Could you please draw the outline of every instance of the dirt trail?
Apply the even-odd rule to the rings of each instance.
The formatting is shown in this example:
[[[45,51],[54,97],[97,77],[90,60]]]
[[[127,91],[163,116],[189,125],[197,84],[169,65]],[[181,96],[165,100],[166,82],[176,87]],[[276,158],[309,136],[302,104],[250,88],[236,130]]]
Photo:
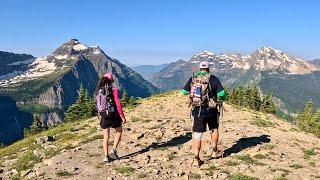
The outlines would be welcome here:
[[[67,150],[35,166],[32,172],[24,178],[55,179],[61,178],[74,179],[136,179],[140,178],[151,179],[210,179],[214,178],[221,179],[230,179],[240,177],[245,175],[262,179],[313,179],[320,178],[320,140],[312,135],[299,131],[292,125],[277,119],[273,116],[234,108],[226,104],[226,111],[222,120],[220,149],[224,148],[224,159],[208,160],[206,153],[209,143],[209,136],[208,132],[204,134],[205,141],[201,158],[206,162],[199,168],[191,167],[190,164],[193,157],[191,150],[191,122],[187,105],[187,98],[176,92],[159,95],[143,100],[136,108],[126,111],[128,123],[124,125],[124,135],[118,151],[122,159],[109,163],[102,163],[103,156],[102,154],[101,139],[94,140],[75,148]],[[85,122],[92,127],[97,127],[95,133],[100,134],[98,120],[94,118]]]

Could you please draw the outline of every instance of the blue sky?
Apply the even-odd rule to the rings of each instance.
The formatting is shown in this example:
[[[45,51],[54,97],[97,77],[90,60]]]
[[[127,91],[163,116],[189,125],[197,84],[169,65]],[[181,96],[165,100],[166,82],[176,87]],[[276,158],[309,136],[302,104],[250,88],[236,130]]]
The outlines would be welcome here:
[[[0,50],[31,54],[35,56],[43,56],[49,54],[62,43],[72,38],[76,38],[83,43],[89,45],[98,45],[109,55],[118,59],[122,62],[129,65],[144,64],[158,64],[170,62],[182,59],[186,60],[199,51],[208,50],[218,54],[231,52],[250,53],[262,46],[270,46],[296,56],[308,59],[320,58],[320,1],[302,0],[222,0],[218,1],[212,0],[126,0],[85,1],[57,0],[53,1],[47,0],[1,0],[0,7],[1,26],[0,31]]]

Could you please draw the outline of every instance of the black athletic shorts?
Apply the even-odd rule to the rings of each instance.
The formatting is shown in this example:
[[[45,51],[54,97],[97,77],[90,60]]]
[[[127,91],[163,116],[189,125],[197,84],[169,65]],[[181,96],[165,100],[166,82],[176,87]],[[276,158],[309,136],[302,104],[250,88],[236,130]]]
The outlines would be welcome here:
[[[217,109],[211,109],[209,110],[202,110],[199,117],[199,111],[197,110],[192,111],[193,127],[193,132],[206,132],[208,124],[209,130],[216,129],[218,129],[219,125],[219,115],[220,115]]]
[[[117,128],[121,126],[122,126],[122,122],[121,117],[117,114],[119,113],[112,113],[107,115],[107,113],[105,112],[99,112],[100,123],[100,127],[103,129],[106,129],[111,127],[112,128]]]

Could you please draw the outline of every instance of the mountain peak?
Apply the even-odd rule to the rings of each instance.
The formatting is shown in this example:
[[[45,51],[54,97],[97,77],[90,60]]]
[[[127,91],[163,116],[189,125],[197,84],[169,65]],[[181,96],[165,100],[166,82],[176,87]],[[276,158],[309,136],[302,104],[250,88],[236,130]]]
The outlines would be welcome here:
[[[67,59],[65,58],[72,59],[78,59],[75,57],[79,56],[84,55],[102,55],[106,56],[104,52],[100,47],[96,45],[92,46],[88,46],[84,44],[83,44],[77,39],[70,39],[70,40],[64,43],[55,50],[50,56],[55,57],[59,57],[55,59]]]
[[[209,51],[205,50],[201,52],[196,55],[197,56],[212,56],[215,54]]]
[[[70,40],[62,44],[58,49],[64,49],[70,52],[72,50],[79,51],[83,51],[88,49],[88,46],[84,45],[85,44],[80,43],[78,39],[70,39]]]
[[[275,53],[279,54],[284,53],[280,50],[278,50],[273,48],[269,46],[264,46],[260,48],[259,47],[258,52],[266,54],[267,53]]]
[[[69,45],[70,46],[78,44],[79,44],[81,43],[77,40],[79,39],[71,39],[62,44],[62,46],[65,45],[65,46]]]
[[[197,63],[197,62],[206,60],[208,61],[209,59],[213,59],[214,53],[204,50],[206,51],[203,51],[195,55],[191,58],[191,62]]]

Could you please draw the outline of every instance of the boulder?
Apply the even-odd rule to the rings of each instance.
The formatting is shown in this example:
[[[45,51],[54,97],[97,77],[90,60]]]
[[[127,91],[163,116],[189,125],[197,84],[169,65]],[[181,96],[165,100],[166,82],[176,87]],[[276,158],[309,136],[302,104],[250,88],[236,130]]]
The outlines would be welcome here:
[[[76,167],[72,167],[71,166],[70,171],[74,172],[79,170],[81,168]]]
[[[20,175],[23,177],[27,176],[28,175],[32,172],[34,171],[31,169],[29,169],[25,171],[21,171]]]
[[[139,133],[131,135],[131,138],[137,140],[139,140],[144,137],[144,133]]]
[[[12,169],[11,171],[5,173],[5,176],[9,176],[10,177],[18,175],[18,171],[16,169]]]
[[[143,163],[145,164],[149,164],[151,157],[152,156],[148,155],[147,156],[143,158]]]
[[[228,177],[229,175],[225,173],[216,173],[218,174],[214,174],[213,177],[215,179],[221,180],[225,180],[229,178]]]
[[[36,179],[37,175],[36,175],[35,171],[30,172],[27,176],[24,177],[27,179]]]
[[[160,174],[160,170],[156,169],[154,169],[151,171],[157,175]]]
[[[39,157],[44,157],[45,155],[44,151],[40,149],[35,149],[33,152],[33,154]]]
[[[180,176],[178,177],[183,176],[185,175],[185,172],[182,170],[179,170],[173,173],[174,176]]]
[[[50,142],[55,141],[55,137],[53,136],[45,136],[37,138],[36,139],[37,144],[43,144],[47,142]]]
[[[44,170],[42,170],[38,169],[38,171],[37,169],[35,173],[37,177],[42,176],[46,175],[45,174]]]
[[[44,137],[38,137],[40,138],[36,138],[37,145],[38,144],[44,144],[46,142],[46,138]]]

